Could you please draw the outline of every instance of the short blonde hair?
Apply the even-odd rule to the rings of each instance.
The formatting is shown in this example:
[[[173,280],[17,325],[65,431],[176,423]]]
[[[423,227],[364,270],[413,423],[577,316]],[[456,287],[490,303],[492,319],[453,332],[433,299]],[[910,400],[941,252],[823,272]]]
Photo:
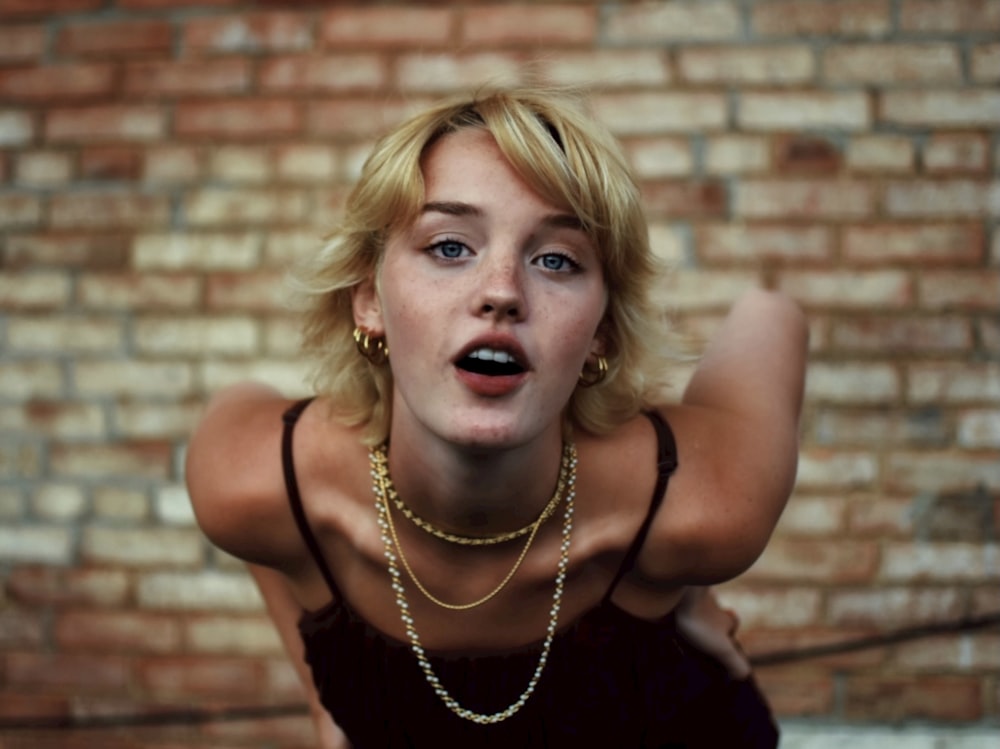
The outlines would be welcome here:
[[[616,140],[585,111],[578,95],[541,89],[493,90],[436,106],[406,121],[376,143],[347,202],[341,223],[295,275],[305,302],[303,347],[313,359],[313,383],[317,393],[329,396],[339,418],[352,425],[364,425],[365,439],[374,444],[388,437],[392,399],[392,361],[374,366],[358,353],[353,338],[352,289],[367,279],[377,278],[389,233],[414,221],[425,201],[421,160],[428,147],[440,138],[463,127],[488,130],[516,172],[547,201],[573,211],[598,250],[609,300],[600,329],[609,366],[606,379],[595,387],[576,387],[565,411],[567,426],[604,434],[648,406],[663,386],[670,356],[667,321],[651,299],[651,288],[660,271],[649,245],[648,230],[635,181]]]

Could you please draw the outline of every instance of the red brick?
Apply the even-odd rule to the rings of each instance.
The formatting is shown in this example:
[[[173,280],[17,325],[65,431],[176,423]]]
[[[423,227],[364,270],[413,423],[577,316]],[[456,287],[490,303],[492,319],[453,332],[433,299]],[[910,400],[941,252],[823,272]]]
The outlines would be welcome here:
[[[109,105],[105,106],[48,109],[45,118],[45,138],[54,142],[95,141],[149,141],[161,138],[166,133],[166,113],[161,107],[145,105]]]
[[[124,88],[126,94],[134,98],[143,98],[232,94],[249,91],[251,80],[250,61],[243,59],[223,59],[221,60],[136,62],[128,64],[125,69]]]
[[[351,91],[377,89],[386,85],[388,78],[387,64],[384,58],[375,54],[364,54],[317,56],[278,57],[262,61],[259,73],[260,87],[266,91],[294,91],[298,92]]]
[[[90,233],[82,235],[76,231],[63,234],[13,234],[7,237],[5,254],[2,259],[2,268],[52,267],[83,268],[112,268],[123,267],[127,261],[128,244],[125,237],[115,234]]]
[[[797,36],[805,34],[879,37],[889,33],[892,25],[889,0],[770,0],[754,4],[751,11],[751,27],[758,35]]]
[[[906,318],[868,317],[858,320],[848,319],[834,320],[830,335],[831,344],[839,349],[897,354],[921,352],[954,352],[971,351],[974,342],[971,321],[958,317],[938,317],[929,318]]]
[[[970,633],[970,634],[929,638],[922,641],[905,643],[896,648],[893,659],[893,665],[897,668],[930,673],[951,672],[977,672],[984,674],[995,673],[1000,665],[1000,637],[986,633]]]
[[[327,101],[312,102],[309,107],[307,132],[311,135],[343,139],[349,137],[369,139],[373,134],[380,134],[399,123],[427,103],[417,100],[404,102],[399,100],[383,99],[340,98]]]
[[[900,27],[903,31],[914,32],[960,32],[964,31],[981,33],[990,30],[1000,30],[1000,3],[995,0],[904,0],[900,10]]]
[[[765,660],[769,654],[802,651],[817,647],[836,645],[866,638],[875,634],[872,630],[843,627],[830,627],[812,626],[807,628],[741,629],[738,637],[753,660],[756,656]],[[821,656],[815,655],[808,658],[805,665],[798,667],[818,670],[832,669],[839,672],[880,667],[886,662],[886,655],[884,649],[873,648],[864,650],[835,653]],[[758,679],[774,671],[781,672],[793,666],[769,665],[761,664]]]
[[[913,530],[913,511],[912,502],[909,497],[902,498],[880,496],[859,497],[850,502],[848,509],[848,528],[852,537],[869,537],[878,536],[888,538],[911,537]]]
[[[677,64],[681,79],[698,84],[739,84],[754,85],[765,84],[784,85],[812,81],[816,68],[814,54],[809,47],[802,45],[789,46],[704,46],[680,48],[677,53]]]
[[[105,4],[105,0],[0,0],[0,18],[9,17],[45,16],[65,13],[80,12],[98,9]]]
[[[358,46],[368,49],[374,45],[394,47],[417,46],[423,48],[440,46],[451,40],[455,19],[453,11],[445,8],[419,7],[355,7],[338,8],[328,11],[321,20],[320,39],[324,47],[342,48],[350,46]]]
[[[820,622],[822,608],[822,593],[814,588],[783,586],[739,585],[731,584],[715,589],[721,605],[736,612],[739,618],[741,631],[761,627],[799,627],[814,626]]]
[[[180,274],[170,275],[145,272],[143,273],[93,273],[80,275],[77,284],[77,298],[79,303],[88,309],[118,309],[135,311],[165,309],[189,310],[197,306],[202,294],[202,279],[194,275]]]
[[[44,52],[47,41],[47,30],[45,26],[39,25],[17,25],[10,24],[0,27],[0,62],[6,63],[21,62],[27,62],[41,58]]]
[[[786,666],[769,668],[759,670],[755,678],[759,681],[761,690],[767,695],[768,701],[777,715],[799,717],[829,715],[834,708],[835,687],[832,675],[822,669],[811,667]]]
[[[177,105],[175,128],[176,133],[183,137],[201,137],[256,138],[270,136],[296,135],[302,131],[303,125],[302,105],[297,102],[286,100],[232,100],[222,102],[184,103]]]
[[[79,173],[81,178],[96,180],[120,180],[133,181],[139,178],[141,174],[142,154],[138,149],[132,147],[112,146],[91,146],[83,149],[80,154],[79,161]]]
[[[921,266],[932,265],[978,265],[985,257],[985,244],[981,226],[976,223],[952,224],[922,224],[918,225],[890,224],[879,224],[845,227],[842,238],[842,247],[845,259],[861,264],[895,264],[900,262]]]
[[[173,33],[171,25],[166,21],[151,20],[147,21],[127,21],[88,23],[83,24],[75,23],[61,29],[55,43],[57,54],[68,56],[105,56],[119,58],[123,56],[142,55],[166,55],[172,51]]]
[[[119,654],[131,652],[148,653],[168,653],[177,651],[181,644],[180,624],[174,618],[156,614],[122,611],[88,611],[78,610],[58,613],[55,619],[54,635],[56,646],[67,652],[113,652]]]
[[[0,229],[7,229],[16,228],[25,229],[40,225],[42,221],[42,201],[39,195],[12,193],[8,194],[0,194]]]
[[[959,48],[955,45],[934,42],[915,44],[873,44],[869,43],[836,45],[824,49],[822,60],[823,79],[833,83],[857,83],[878,84],[947,82],[958,83],[962,81],[962,66]]]
[[[53,228],[88,227],[102,229],[132,227],[150,228],[167,223],[170,217],[169,199],[165,196],[147,195],[118,190],[58,194],[53,197],[50,208],[50,223]]]
[[[726,196],[725,189],[721,182],[714,180],[693,180],[691,181],[667,181],[647,182],[641,185],[641,196],[648,215],[659,217],[721,217],[726,209]]]
[[[897,125],[940,127],[992,128],[1000,118],[1000,92],[990,88],[975,89],[963,88],[962,89],[912,90],[885,91],[880,94],[878,117],[880,121]]]
[[[47,624],[41,613],[7,605],[0,612],[0,651],[20,649],[42,649],[47,639]]]
[[[152,658],[144,660],[139,666],[138,676],[143,688],[156,696],[190,698],[195,695],[202,696],[223,696],[252,695],[258,693],[262,677],[260,660],[200,655],[196,658]]]
[[[595,40],[597,29],[597,8],[564,4],[549,4],[535,6],[518,3],[466,7],[461,16],[460,43],[473,46],[480,45],[494,46],[515,45],[556,45],[589,44]]]
[[[85,99],[111,96],[114,84],[114,67],[106,64],[82,64],[77,64],[0,70],[0,94],[6,101],[33,101],[50,102],[54,100]]]
[[[245,0],[116,0],[116,5],[123,8],[143,10],[157,10],[191,6],[202,7],[224,7],[245,4]]]
[[[856,583],[870,581],[877,569],[878,547],[873,543],[841,540],[822,541],[817,539],[797,540],[774,538],[756,564],[745,574],[747,581],[795,581],[819,583]]]
[[[229,274],[213,274],[207,278],[206,293],[206,305],[209,310],[278,311],[286,307],[287,302],[283,289],[282,278],[287,274],[280,270],[249,273]]]
[[[483,52],[474,54],[426,53],[403,56],[398,63],[398,76],[400,88],[405,91],[431,91],[472,90],[481,86],[484,80],[500,85],[516,85],[521,81],[522,63],[513,53]]]
[[[840,148],[832,139],[818,136],[788,135],[778,137],[774,145],[775,151],[775,169],[782,174],[813,175],[833,174],[840,171],[843,160]]]
[[[628,44],[655,42],[736,39],[741,33],[740,14],[735,2],[717,2],[705,3],[692,0],[683,0],[679,2],[664,3],[618,4],[609,7],[604,18],[606,38],[616,44]]]
[[[182,35],[183,50],[198,53],[266,52],[305,50],[313,45],[312,23],[308,15],[289,12],[255,13],[252,12],[191,19],[184,24]]]
[[[973,677],[927,677],[850,675],[845,681],[844,708],[845,716],[852,720],[883,721],[917,720],[972,721],[982,718],[982,699],[980,681]]]

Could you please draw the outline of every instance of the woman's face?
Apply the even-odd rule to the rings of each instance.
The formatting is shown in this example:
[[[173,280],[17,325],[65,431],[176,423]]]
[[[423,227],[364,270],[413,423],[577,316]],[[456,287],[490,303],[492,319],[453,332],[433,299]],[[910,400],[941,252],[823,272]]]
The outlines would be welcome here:
[[[598,253],[572,213],[541,198],[511,168],[486,130],[463,129],[442,138],[429,148],[422,161],[426,201],[414,223],[389,235],[377,290],[367,283],[355,295],[355,318],[369,332],[385,334],[394,380],[392,434],[404,430],[462,445],[500,448],[526,445],[561,429],[561,417],[586,359],[602,351],[597,331],[606,309],[607,295]]]

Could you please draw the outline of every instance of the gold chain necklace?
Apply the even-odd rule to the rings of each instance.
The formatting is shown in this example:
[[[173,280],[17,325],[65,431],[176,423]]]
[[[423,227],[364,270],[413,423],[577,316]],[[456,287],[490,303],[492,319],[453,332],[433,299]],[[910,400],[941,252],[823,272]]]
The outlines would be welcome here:
[[[385,480],[387,496],[401,514],[422,530],[442,540],[456,544],[477,546],[500,544],[534,532],[537,526],[552,516],[560,503],[568,468],[568,457],[564,446],[557,487],[546,506],[535,520],[519,529],[485,536],[471,536],[455,534],[438,528],[416,514],[400,498],[393,485],[386,469]],[[375,449],[380,468],[387,465],[386,444],[384,443]]]
[[[412,650],[430,686],[446,706],[459,717],[480,724],[498,723],[511,717],[521,709],[534,692],[548,658],[558,623],[558,617],[568,565],[574,503],[577,458],[575,447],[571,442],[564,448],[569,454],[569,468],[566,486],[566,501],[559,558],[555,580],[555,586],[546,635],[536,668],[525,689],[515,701],[502,710],[492,713],[481,713],[462,707],[441,683],[424,651],[410,613],[400,572],[396,565],[396,555],[393,551],[394,542],[390,515],[384,484],[380,477],[375,451],[369,453],[374,483],[373,487],[378,515],[392,587]],[[395,543],[397,553],[400,547]]]

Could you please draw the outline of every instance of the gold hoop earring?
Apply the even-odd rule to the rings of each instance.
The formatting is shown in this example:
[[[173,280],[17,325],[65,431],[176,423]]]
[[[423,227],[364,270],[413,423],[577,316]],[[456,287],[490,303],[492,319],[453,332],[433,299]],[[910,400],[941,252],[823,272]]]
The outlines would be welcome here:
[[[592,368],[586,364],[578,377],[579,385],[583,387],[591,387],[599,384],[605,380],[608,372],[608,360],[603,356],[596,356],[596,365]]]
[[[377,338],[371,337],[367,332],[356,326],[352,334],[358,350],[364,358],[374,365],[379,365],[384,363],[389,357],[389,350],[383,338]]]

